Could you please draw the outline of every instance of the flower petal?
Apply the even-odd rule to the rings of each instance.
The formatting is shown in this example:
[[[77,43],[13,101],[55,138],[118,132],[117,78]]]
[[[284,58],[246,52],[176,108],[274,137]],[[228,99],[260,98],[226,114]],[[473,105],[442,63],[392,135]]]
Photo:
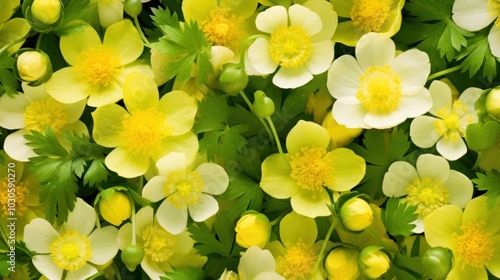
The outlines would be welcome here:
[[[217,201],[212,196],[203,193],[199,195],[197,203],[192,205],[188,205],[189,213],[190,215],[195,222],[201,222],[216,214],[219,208]]]
[[[420,89],[420,87],[424,86],[430,73],[430,67],[429,56],[424,52],[420,51],[416,49],[410,49],[395,57],[393,64],[391,65],[391,69],[398,75],[401,80],[401,84],[403,88],[403,92],[406,93],[410,92],[412,93]]]
[[[46,253],[50,253],[50,244],[61,235],[57,232],[49,222],[43,219],[39,218],[35,218],[28,224],[24,228],[24,240],[26,243],[27,248],[38,253],[42,254]]]
[[[331,215],[329,206],[331,205],[331,199],[327,191],[323,187],[322,189],[314,192],[307,190],[303,189],[299,189],[299,191],[291,197],[291,205],[293,210],[300,214],[308,217],[315,218],[319,216],[327,216]]]
[[[126,106],[127,110],[131,113],[136,110],[145,110],[149,108],[157,109],[159,102],[159,94],[158,89],[152,77],[149,75],[139,72],[133,72],[126,77],[123,86],[123,99]]]
[[[130,152],[124,148],[118,147],[106,156],[105,161],[106,166],[111,170],[117,173],[121,176],[127,178],[132,178],[140,176],[144,174],[147,170],[149,166],[149,156],[140,154],[135,155]]]
[[[481,280],[487,280],[488,276],[486,270],[484,267],[485,266],[475,267],[465,264],[463,260],[458,260],[454,263],[453,268],[452,268],[447,276],[447,279],[468,280],[468,279]]]
[[[459,172],[454,170],[450,170],[448,179],[444,182],[444,186],[449,192],[448,203],[454,204],[460,207],[460,208],[464,208],[471,199],[473,194],[473,185],[471,181],[468,177],[463,174]]]
[[[177,152],[184,153],[188,162],[192,162],[198,150],[199,146],[197,138],[195,134],[191,131],[181,135],[167,137],[167,138],[163,140],[161,149],[158,155],[153,156],[153,160],[158,160],[160,157],[172,152]]]
[[[286,27],[288,22],[288,17],[286,8],[283,6],[273,6],[258,14],[256,20],[256,26],[260,31],[272,34],[276,30],[281,27]]]
[[[276,269],[276,262],[269,250],[263,250],[257,246],[250,246],[241,256],[240,261],[238,267],[238,271],[242,279],[252,279],[254,280],[257,275],[265,272],[269,272],[274,273]]]
[[[124,108],[116,104],[112,104],[104,106],[98,108],[92,113],[92,117],[94,121],[94,125],[92,135],[97,144],[106,147],[117,147],[120,143],[120,134],[123,129],[122,123],[126,116],[130,115]]]
[[[368,126],[379,129],[384,129],[393,127],[398,125],[405,121],[407,117],[404,113],[399,110],[397,110],[390,113],[383,114],[379,114],[374,112],[369,111],[365,116],[364,121]]]
[[[468,31],[477,31],[483,29],[496,19],[497,14],[489,11],[488,6],[488,0],[456,0],[453,5],[452,11],[453,13],[452,18],[455,23],[460,27]]]
[[[101,45],[101,40],[97,33],[91,25],[87,25],[82,32],[72,33],[67,36],[62,36],[60,40],[60,49],[62,54],[64,58],[69,64],[73,66],[78,63],[78,58],[82,52],[91,48],[99,48]]]
[[[147,199],[151,200],[152,202],[156,202],[162,200],[168,195],[164,192],[163,188],[165,184],[167,181],[167,177],[163,176],[155,176],[148,181],[144,187],[142,191],[142,196]]]
[[[281,67],[274,76],[272,81],[275,85],[281,88],[296,88],[304,85],[308,82],[312,80],[313,76],[309,71],[305,65],[301,67],[291,68]]]
[[[444,157],[449,160],[453,161],[458,159],[464,155],[465,155],[467,151],[467,147],[464,142],[462,138],[461,138],[456,141],[452,141],[451,139],[447,139],[443,137],[437,143],[436,147],[438,152]]]
[[[408,95],[403,95],[400,102],[398,110],[403,113],[409,118],[414,118],[419,116],[427,112],[432,106],[432,99],[428,90],[424,87],[420,87],[414,94],[407,96]]]
[[[197,106],[194,98],[193,98],[186,93],[182,91],[176,91],[171,92],[164,95],[159,102],[158,110],[161,112],[166,114],[167,118],[165,124],[172,129],[172,135],[180,135],[186,133],[192,129],[194,122],[195,117],[197,110]]]
[[[117,241],[118,231],[116,227],[110,226],[95,229],[92,233],[88,238],[91,244],[92,255],[89,261],[94,264],[99,265],[104,265],[114,257],[117,253],[118,249]]]
[[[120,228],[118,232],[117,239],[117,244],[119,249],[122,250],[128,245],[131,244],[132,238],[132,225],[131,223],[127,223],[120,227]]]
[[[32,257],[32,260],[33,264],[40,273],[48,279],[62,279],[63,273],[63,269],[60,268],[55,264],[50,255],[36,255]]]
[[[91,93],[88,99],[87,104],[92,107],[100,107],[106,105],[115,103],[123,98],[123,91],[121,86],[113,79],[107,87],[102,86],[93,88]]]
[[[437,119],[433,117],[427,116],[419,116],[413,120],[410,126],[410,136],[413,143],[417,146],[421,148],[429,148],[433,146],[440,139],[441,135],[437,133],[436,129],[434,128],[434,124]]]
[[[118,56],[123,66],[134,61],[141,55],[144,48],[142,40],[137,30],[134,26],[130,20],[124,20],[115,23],[108,27],[105,33],[103,41],[103,46],[109,48],[113,49],[115,54]]]
[[[449,248],[453,250],[456,246],[455,240],[449,237],[454,233],[459,232],[462,221],[463,212],[458,206],[452,205],[445,205],[432,212],[431,214],[427,215],[424,219],[425,237],[428,244],[432,247],[440,246]]]
[[[407,162],[403,161],[397,161],[392,163],[387,171],[384,176],[382,187],[383,192],[385,196],[392,197],[399,197],[403,196],[407,194],[406,188],[412,184],[414,180],[418,178],[418,173],[414,166]]]
[[[491,52],[496,58],[500,57],[500,26],[499,28],[496,24],[492,26],[488,35],[488,41]]]
[[[74,208],[68,215],[67,221],[63,224],[62,228],[64,231],[68,231],[72,230],[77,231],[80,235],[88,236],[92,231],[95,227],[96,217],[96,213],[93,207],[88,204],[83,200],[81,198],[77,198]]]
[[[98,272],[97,268],[87,263],[85,263],[80,269],[71,271],[68,271],[66,276],[64,279],[70,280],[87,279]]]
[[[262,164],[262,177],[260,185],[263,190],[268,194],[275,198],[282,199],[288,198],[295,194],[299,189],[299,187],[296,183],[290,176],[291,168],[288,162],[284,159],[282,155],[278,154],[272,154],[265,159]]]
[[[24,113],[29,104],[25,94],[20,93],[11,97],[11,96],[7,94],[3,94],[0,98],[0,126],[9,130],[18,129],[22,128],[26,126],[24,118]]]
[[[315,220],[312,218],[301,215],[295,211],[293,211],[288,214],[281,220],[279,228],[279,232],[280,238],[285,247],[293,246],[299,242],[303,242],[307,246],[312,246],[316,240],[318,233],[317,226]]]
[[[187,160],[185,154],[176,152],[171,152],[157,161],[156,165],[160,174],[166,176],[167,176],[172,172],[183,170],[187,169]]]
[[[303,6],[298,4],[294,4],[288,8],[288,12],[290,20],[291,25],[301,27],[307,34],[311,36],[316,34],[320,32],[323,28],[323,24],[318,14]]]
[[[329,40],[319,42],[311,44],[311,54],[308,61],[306,63],[307,68],[311,74],[315,75],[320,74],[328,70],[332,63],[334,56],[334,48],[333,43]]]
[[[92,88],[79,77],[74,67],[67,67],[59,70],[54,73],[50,79],[46,84],[46,90],[53,98],[62,103],[75,103],[86,98],[91,94]]]
[[[262,38],[258,38],[249,46],[247,53],[252,66],[259,74],[264,75],[273,73],[277,69],[278,65],[272,58],[270,54],[270,42],[267,40]]]
[[[176,240],[175,244],[173,248],[174,254],[184,255],[188,255],[191,251],[195,242],[191,237],[189,232],[186,230],[175,236]]]
[[[217,164],[213,163],[202,163],[195,170],[203,181],[204,184],[202,192],[214,195],[219,195],[226,191],[229,183],[229,178],[224,168]]]
[[[187,209],[180,209],[172,205],[167,199],[162,202],[157,211],[156,216],[159,224],[166,230],[172,234],[176,235],[180,233],[185,230],[187,223],[188,217],[188,213]]]
[[[433,105],[429,111],[429,112],[435,116],[437,116],[437,110],[441,109],[452,104],[452,92],[450,87],[445,83],[441,81],[437,80],[436,80],[431,83],[431,84],[429,88],[429,91],[431,95],[433,103]]]
[[[450,171],[450,167],[448,162],[445,158],[431,154],[423,154],[418,157],[416,164],[416,169],[421,179],[422,178],[426,178],[435,179],[439,182],[444,183],[448,179]]]
[[[371,32],[371,33],[366,34],[360,38],[356,46],[355,51],[356,57],[360,66],[364,70],[371,66],[377,66],[392,65],[395,57],[395,45],[393,41],[389,38],[383,35],[376,33]]]
[[[497,234],[500,229],[500,223],[492,222],[497,220],[500,215],[500,206],[497,204],[492,207],[488,207],[488,198],[483,195],[475,198],[469,201],[466,206],[463,215],[463,224],[468,224],[472,222],[484,221],[484,232],[488,234]]]
[[[330,136],[325,128],[313,122],[301,120],[290,130],[287,136],[286,140],[286,144],[287,150],[289,154],[293,155],[301,151],[302,147],[309,147],[314,146],[318,148],[325,149],[325,151],[328,146],[330,141]],[[306,135],[309,137],[304,137]]]
[[[4,147],[3,147],[5,151],[12,159],[23,162],[28,162],[29,158],[37,156],[33,149],[27,145],[27,141],[24,137],[27,133],[25,129],[22,129],[8,135],[5,139],[4,143]]]
[[[124,3],[119,0],[113,1],[97,1],[97,9],[100,23],[102,27],[106,28],[115,23],[119,21],[123,20]]]
[[[328,89],[330,93],[334,98],[339,99],[343,97],[355,97],[359,87],[360,78],[363,73],[363,71],[360,67],[355,58],[349,55],[344,55],[334,60],[328,72],[327,85]]]
[[[332,186],[328,186],[331,190],[343,192],[349,190],[356,186],[361,180],[365,176],[366,165],[365,160],[361,157],[355,154],[352,150],[345,148],[339,148],[330,152],[334,159],[333,170],[333,174],[334,180]]]
[[[366,129],[373,128],[364,121],[368,112],[364,107],[359,101],[354,101],[355,97],[347,98],[337,99],[333,105],[332,112],[334,119],[340,124],[344,125],[348,128],[364,128]]]

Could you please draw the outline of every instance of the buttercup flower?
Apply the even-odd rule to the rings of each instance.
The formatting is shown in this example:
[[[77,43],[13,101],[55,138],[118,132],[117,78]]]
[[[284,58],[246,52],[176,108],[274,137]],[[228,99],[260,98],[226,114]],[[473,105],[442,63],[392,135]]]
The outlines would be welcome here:
[[[272,225],[266,215],[265,215],[252,210],[245,212],[238,221],[235,228],[236,236],[236,242],[244,248],[248,248],[252,246],[257,246],[262,248],[266,245],[270,238]]]
[[[246,279],[251,280],[285,280],[284,277],[275,272],[276,268],[276,262],[269,250],[264,250],[256,246],[250,246],[241,256],[240,261],[238,267],[238,274],[232,273],[232,271],[225,271],[218,280],[229,280],[238,279],[242,280]]]
[[[97,273],[96,265],[104,265],[116,255],[118,248],[116,240],[118,231],[115,227],[109,226],[101,228],[95,228],[96,217],[94,209],[80,198],[77,198],[74,209],[68,216],[68,220],[60,227],[56,229],[46,220],[39,218],[32,220],[24,229],[24,235],[27,249],[37,252],[32,261],[37,270],[50,280],[62,279],[63,273],[66,273],[66,279],[85,279]]]
[[[427,116],[419,116],[412,121],[410,128],[410,134],[412,142],[419,147],[424,148],[430,148],[437,142],[436,149],[442,156],[449,160],[455,160],[466,154],[467,147],[463,139],[467,125],[478,121],[474,108],[474,103],[483,90],[476,88],[468,88],[461,94],[458,100],[452,101],[452,92],[448,85],[440,81],[434,81],[429,88],[433,101],[433,105],[429,111],[429,113],[437,117]]]
[[[124,20],[109,26],[106,30],[103,41],[92,27],[88,26],[81,32],[61,37],[60,48],[64,59],[71,65],[55,72],[52,77],[47,83],[47,92],[55,99],[63,103],[75,103],[88,97],[88,106],[97,107],[116,102],[123,97],[122,87],[126,76],[130,73],[136,71],[152,74],[150,66],[136,61],[143,52],[143,43],[137,30],[129,20]]]
[[[368,33],[358,41],[355,51],[357,60],[349,55],[344,55],[334,61],[328,73],[327,86],[332,96],[337,99],[333,106],[332,113],[337,122],[351,128],[375,128],[380,129],[393,127],[401,123],[408,118],[412,118],[422,115],[432,107],[432,100],[429,92],[424,86],[430,71],[429,58],[427,54],[416,49],[406,51],[396,56],[395,42],[385,36],[377,33]]]
[[[342,43],[348,46],[355,46],[359,39],[365,34],[372,32],[377,32],[387,37],[391,37],[399,31],[402,21],[402,9],[406,0],[331,0],[332,4],[340,17],[351,19],[339,23],[336,31],[333,37],[334,41]]]
[[[309,217],[326,216],[331,214],[327,205],[331,205],[331,199],[325,187],[335,191],[347,191],[357,185],[364,176],[366,167],[364,159],[358,156],[348,149],[341,148],[331,151],[327,151],[330,141],[330,137],[326,129],[315,123],[301,120],[289,133],[286,140],[286,145],[288,152],[284,157],[279,154],[273,154],[267,157],[262,164],[262,175],[261,186],[264,191],[275,198],[283,199],[291,197],[292,208],[298,213]]]
[[[271,34],[269,39],[257,38],[248,49],[248,57],[252,67],[257,74],[264,75],[273,73],[278,69],[273,78],[273,83],[280,88],[294,88],[302,86],[311,80],[313,76],[324,72],[328,69],[334,56],[333,42],[331,40],[337,24],[337,16],[330,3],[323,0],[309,0],[302,5],[296,4],[291,6],[287,9],[283,6],[273,6],[257,15],[256,26],[260,31]]]
[[[487,199],[484,195],[473,199],[466,205],[463,212],[457,205],[446,205],[438,209],[424,219],[425,229],[425,237],[430,246],[435,247],[439,246],[449,248],[453,252],[454,260],[454,264],[446,279],[460,280],[471,279],[484,280],[488,279],[487,270],[496,277],[500,277],[500,255],[498,251],[500,248],[500,224],[496,222],[500,214],[500,208],[497,204],[491,208],[487,208]]]
[[[45,84],[35,87],[28,86],[26,83],[22,83],[24,94],[20,93],[16,95],[12,98],[5,94],[0,99],[0,126],[13,130],[18,129],[18,131],[12,133],[7,136],[4,143],[4,149],[9,156],[14,159],[20,161],[27,162],[30,157],[37,156],[31,147],[27,146],[27,142],[24,136],[32,131],[36,131],[42,133],[50,126],[58,138],[62,138],[66,132],[73,132],[79,135],[89,133],[84,123],[79,120],[85,108],[85,101],[81,101],[71,104],[65,104],[57,101],[47,94]]]
[[[382,189],[385,195],[389,197],[401,197],[406,196],[402,199],[411,205],[418,206],[417,212],[419,216],[415,223],[417,226],[412,230],[418,234],[424,231],[423,224],[423,218],[442,206],[449,204],[453,204],[463,208],[472,197],[473,191],[473,185],[469,178],[457,171],[451,170],[448,161],[441,157],[430,154],[423,154],[418,157],[416,164],[416,168],[408,162],[402,161],[394,162],[389,168],[384,177]]]
[[[135,231],[137,245],[143,249],[144,253],[144,257],[141,263],[141,267],[151,279],[159,280],[161,276],[166,277],[165,272],[169,272],[174,271],[172,267],[179,268],[185,266],[201,267],[206,263],[207,257],[198,255],[195,249],[193,249],[194,241],[185,230],[176,235],[171,234],[158,224],[154,218],[153,208],[149,207],[144,207],[137,212],[136,217]],[[121,250],[131,243],[132,237],[132,223],[127,223],[121,227],[118,233],[118,246]]]
[[[194,100],[183,91],[173,91],[166,94],[160,99],[158,89],[151,76],[138,72],[129,75],[124,82],[124,100],[127,110],[117,104],[112,104],[97,108],[92,114],[94,121],[93,137],[96,143],[105,147],[116,147],[105,159],[106,166],[120,175],[127,178],[131,178],[143,175],[152,166],[151,159],[155,161],[172,151],[179,151],[185,153],[188,159],[192,160],[198,149],[197,137],[191,132],[197,108]]]
[[[205,220],[216,213],[219,209],[217,201],[210,195],[218,195],[223,193],[227,189],[229,182],[229,178],[225,170],[220,166],[214,163],[202,163],[194,169],[188,165],[187,157],[183,154],[173,152],[158,160],[156,165],[159,171],[159,175],[152,178],[144,187],[142,195],[146,198],[154,202],[164,199],[157,211],[157,217],[160,225],[173,234],[177,234],[183,231],[187,225],[188,217],[188,210],[192,219],[197,222],[201,222]]]

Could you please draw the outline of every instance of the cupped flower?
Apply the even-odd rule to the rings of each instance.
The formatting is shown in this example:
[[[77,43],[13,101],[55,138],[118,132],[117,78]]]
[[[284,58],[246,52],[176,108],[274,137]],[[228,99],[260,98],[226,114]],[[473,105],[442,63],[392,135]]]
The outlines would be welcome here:
[[[351,150],[346,148],[339,148],[331,151],[327,150],[331,140],[327,130],[316,123],[300,120],[289,133],[286,140],[286,145],[288,152],[285,156],[278,154],[273,154],[267,157],[262,164],[262,179],[260,185],[264,191],[273,197],[280,199],[291,198],[292,208],[299,214],[314,218],[320,216],[327,216],[331,214],[327,205],[331,205],[331,199],[326,189],[337,191],[347,191],[357,185],[364,176],[366,167],[365,161]]]
[[[437,209],[445,205],[452,204],[462,208],[469,202],[472,197],[473,191],[473,185],[469,178],[463,174],[455,170],[451,170],[448,162],[445,158],[429,154],[423,154],[418,157],[416,164],[416,168],[408,162],[402,161],[394,162],[389,168],[384,177],[382,188],[385,195],[389,197],[403,197],[402,200],[411,205],[417,206],[417,212],[419,215],[415,223],[416,227],[412,230],[417,233],[422,233],[424,229],[423,219]]]
[[[69,213],[67,221],[60,228],[55,228],[46,220],[39,218],[33,219],[24,229],[24,236],[27,248],[36,253],[32,260],[34,265],[40,273],[51,280],[62,279],[64,273],[67,279],[86,279],[98,272],[97,266],[103,265],[111,261],[118,251],[117,240],[118,231],[115,227],[109,226],[99,228],[95,228],[96,216],[94,209],[80,198],[77,198],[73,211]]]
[[[166,277],[165,272],[173,272],[173,267],[178,268],[185,266],[202,267],[207,260],[207,257],[198,255],[196,251],[193,247],[194,241],[186,230],[176,235],[170,233],[158,224],[154,216],[153,208],[148,206],[141,209],[137,212],[135,225],[136,243],[144,252],[144,256],[141,263],[141,267],[150,279],[158,280],[162,277]],[[132,223],[127,223],[121,227],[118,233],[118,247],[122,250],[132,242],[133,227]]]
[[[244,280],[285,280],[284,277],[275,272],[276,270],[276,262],[273,256],[269,250],[262,249],[257,246],[251,246],[243,253],[242,253],[238,267],[238,274],[226,270],[223,274],[218,280],[231,280],[235,279]]]
[[[425,229],[425,237],[430,246],[435,247],[439,246],[448,248],[453,252],[454,260],[454,264],[446,279],[460,280],[471,279],[484,280],[489,279],[486,269],[496,277],[500,277],[500,225],[497,221],[500,214],[500,206],[497,204],[492,207],[486,207],[488,198],[483,195],[473,199],[466,205],[464,211],[455,205],[447,205],[438,209],[424,219]]]
[[[365,34],[372,32],[379,33],[387,37],[391,37],[399,31],[402,21],[402,9],[406,0],[331,0],[332,3],[339,16],[348,20],[340,22],[334,35],[333,40],[344,44],[348,46],[355,46],[360,38]]]
[[[216,214],[219,208],[218,203],[211,195],[220,195],[227,189],[229,182],[229,178],[225,170],[220,166],[214,163],[202,163],[195,168],[189,165],[186,156],[182,153],[173,152],[159,159],[156,165],[159,171],[159,175],[152,178],[144,187],[142,194],[145,198],[149,199],[154,202],[163,200],[157,211],[157,217],[159,224],[172,234],[178,234],[186,228],[188,219],[188,213],[195,222],[201,222]]]
[[[439,81],[434,81],[429,88],[433,101],[433,105],[429,111],[432,116],[419,116],[412,121],[410,128],[410,136],[413,143],[419,147],[424,148],[429,148],[436,144],[437,151],[444,157],[449,160],[455,160],[465,155],[467,151],[467,147],[463,139],[465,135],[466,128],[469,124],[477,122],[478,119],[473,105],[483,90],[476,88],[469,88],[464,91],[457,100],[453,101],[452,92],[449,86],[443,82]]]
[[[429,57],[426,53],[415,49],[411,49],[396,56],[396,50],[394,42],[382,34],[374,33],[368,33],[359,40],[355,48],[356,58],[349,55],[344,55],[334,61],[328,73],[327,86],[332,96],[337,99],[333,106],[332,113],[337,122],[351,128],[375,128],[380,129],[394,127],[407,119],[419,116],[427,112],[432,107],[432,99],[428,90],[424,87],[430,71]]]
[[[247,53],[252,69],[259,75],[265,75],[273,73],[278,69],[273,78],[273,83],[280,88],[297,88],[312,80],[313,76],[325,72],[329,67],[334,57],[334,46],[331,40],[337,24],[337,16],[330,3],[323,0],[309,0],[302,5],[296,4],[291,6],[287,9],[283,6],[273,6],[257,15],[256,26],[262,32],[270,34],[270,38],[258,38],[250,46]]]
[[[122,87],[126,76],[130,73],[136,71],[152,74],[150,66],[137,60],[142,53],[144,48],[142,40],[137,30],[129,20],[123,20],[112,25],[107,28],[102,42],[97,32],[91,26],[87,26],[84,31],[61,37],[60,46],[63,57],[70,66],[61,69],[55,72],[47,83],[47,92],[55,99],[63,103],[74,103],[88,98],[88,106],[98,107],[118,101],[123,97]]]
[[[65,104],[58,101],[53,98],[47,93],[45,84],[35,87],[28,86],[26,83],[22,83],[22,88],[24,92],[11,97],[5,94],[0,99],[0,126],[10,130],[17,130],[6,137],[4,144],[4,150],[10,157],[16,160],[26,162],[32,157],[37,156],[32,147],[27,146],[27,140],[23,137],[33,131],[44,133],[49,126],[60,140],[66,132],[73,132],[79,134],[89,134],[85,124],[79,120],[85,108],[85,101],[81,101],[71,104]]]
[[[126,77],[124,84],[124,102],[127,110],[117,104],[111,104],[97,108],[92,114],[94,121],[93,136],[96,143],[105,147],[116,148],[105,158],[105,163],[108,168],[118,173],[121,177],[132,178],[145,174],[149,167],[154,165],[151,160],[156,161],[170,152],[175,151],[185,153],[188,159],[192,160],[198,149],[198,142],[196,136],[191,130],[197,109],[195,100],[186,93],[181,91],[173,91],[166,94],[160,99],[158,89],[151,76],[139,72],[135,72]]]

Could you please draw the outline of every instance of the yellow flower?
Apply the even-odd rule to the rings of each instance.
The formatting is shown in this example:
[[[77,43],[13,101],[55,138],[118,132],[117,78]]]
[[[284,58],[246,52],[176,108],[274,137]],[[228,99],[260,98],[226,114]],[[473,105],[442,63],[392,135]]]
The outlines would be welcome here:
[[[327,151],[330,141],[330,137],[326,129],[315,123],[301,120],[292,129],[287,136],[286,145],[288,152],[285,156],[278,154],[273,154],[267,157],[262,164],[262,175],[261,186],[265,192],[276,198],[282,199],[291,198],[292,208],[299,214],[314,218],[318,216],[327,216],[331,214],[327,205],[331,204],[330,196],[325,188],[336,191],[347,191],[357,185],[364,176],[366,165],[364,159],[358,156],[352,151],[345,148],[341,148],[331,151]]]
[[[182,91],[173,91],[166,94],[160,99],[158,89],[151,76],[138,72],[131,74],[125,79],[123,97],[127,110],[116,104],[111,104],[97,108],[92,114],[94,121],[93,136],[97,144],[107,147],[116,147],[105,159],[106,166],[111,170],[126,178],[131,178],[144,175],[151,165],[151,160],[156,161],[170,152],[175,151],[185,153],[189,161],[193,159],[198,149],[198,142],[196,136],[191,130],[197,109],[195,100]]]
[[[360,277],[360,273],[358,265],[358,261],[359,253],[357,249],[353,248],[340,246],[332,250],[327,256],[324,264],[327,275],[329,280],[356,280]]]
[[[26,19],[17,17],[10,19],[14,13],[16,8],[20,5],[20,0],[0,0],[0,49],[11,43],[20,39],[26,35],[30,30],[31,26]],[[15,52],[24,44],[24,40],[10,47],[6,50],[10,54]]]
[[[120,191],[113,189],[108,189],[100,192],[99,207],[99,211],[105,220],[118,227],[122,222],[130,217],[131,213],[131,203],[128,195]]]
[[[453,252],[454,260],[454,265],[446,279],[461,280],[469,279],[482,280],[488,279],[487,270],[496,277],[500,277],[500,223],[498,223],[498,218],[500,214],[500,206],[497,204],[488,209],[487,202],[488,198],[483,195],[472,199],[465,207],[463,212],[457,205],[446,205],[436,210],[424,219],[425,229],[425,237],[430,246],[435,247],[439,246],[449,248]]]
[[[129,20],[124,20],[107,27],[102,43],[98,34],[92,27],[88,26],[81,32],[61,37],[60,46],[63,57],[71,66],[56,71],[47,83],[47,92],[55,99],[64,103],[74,103],[88,98],[88,106],[97,107],[113,103],[123,98],[122,88],[125,78],[129,73],[137,71],[152,74],[151,68],[146,64],[136,61],[142,53],[144,47],[138,31]]]
[[[62,5],[60,0],[33,0],[31,7],[31,13],[35,19],[45,24],[52,24],[56,22],[59,18],[61,14],[61,7]]]
[[[267,280],[285,280],[285,278],[275,272],[276,268],[276,264],[275,260],[269,250],[264,250],[256,246],[250,246],[241,256],[240,261],[238,267],[238,274],[231,271],[225,270],[219,279],[220,280],[233,280],[237,279],[242,280],[266,279]]]
[[[405,0],[331,0],[332,4],[340,17],[351,19],[341,22],[338,26],[333,38],[334,41],[342,43],[348,46],[355,46],[358,40],[365,34],[372,32],[380,33],[387,37],[391,37],[398,32],[401,26],[402,19],[402,15],[401,11],[405,3]]]
[[[244,248],[248,248],[252,246],[257,246],[263,249],[269,240],[271,233],[271,229],[272,227],[268,218],[263,214],[259,213],[255,211],[246,211],[238,221],[235,228],[236,236],[236,242]]]
[[[370,226],[373,220],[374,216],[373,211],[368,203],[364,200],[360,198],[355,197],[350,199],[342,205],[340,210],[339,217],[341,224],[347,229],[353,231],[360,231]]]
[[[339,147],[343,147],[351,142],[363,132],[363,128],[348,128],[344,125],[339,124],[335,119],[331,111],[329,111],[326,115],[322,122],[322,126],[326,128],[331,138],[331,145],[330,145],[332,149]]]

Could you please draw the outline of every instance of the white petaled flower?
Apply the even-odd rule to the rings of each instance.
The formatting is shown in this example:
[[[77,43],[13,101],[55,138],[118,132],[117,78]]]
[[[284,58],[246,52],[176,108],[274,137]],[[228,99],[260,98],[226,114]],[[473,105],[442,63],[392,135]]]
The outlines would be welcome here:
[[[334,61],[328,73],[327,87],[333,97],[337,99],[333,106],[332,113],[337,122],[350,128],[374,128],[381,129],[394,127],[409,118],[414,118],[427,112],[432,107],[432,101],[429,91],[424,87],[430,71],[429,57],[426,53],[415,49],[411,49],[396,56],[396,50],[394,42],[389,38],[377,33],[368,33],[360,38],[355,49],[356,59],[349,55],[344,55]]]
[[[79,120],[85,108],[86,102],[81,101],[71,104],[61,103],[50,96],[47,92],[44,84],[36,87],[29,86],[25,83],[22,83],[22,88],[24,92],[16,95],[12,98],[5,94],[0,98],[0,126],[10,130],[19,130],[8,135],[5,140],[4,145],[5,152],[12,158],[19,161],[26,162],[32,157],[37,155],[32,148],[27,145],[27,140],[23,137],[31,131],[36,131],[42,133],[50,126],[58,137],[64,136],[67,131],[74,132],[79,135],[88,133],[87,127],[83,122]]]
[[[451,88],[443,82],[439,81],[434,81],[429,88],[433,101],[433,105],[429,111],[432,116],[419,116],[412,121],[410,128],[410,136],[413,143],[420,148],[429,148],[437,143],[436,148],[439,153],[448,160],[455,160],[466,154],[467,150],[467,146],[462,138],[465,134],[466,127],[470,124],[478,121],[474,107],[474,103],[482,92],[480,88],[469,88],[464,91],[457,100],[453,101]]]
[[[389,197],[404,197],[403,200],[409,204],[417,207],[418,219],[413,223],[417,226],[412,230],[416,233],[424,232],[423,220],[426,216],[442,206],[449,204],[453,204],[463,208],[472,197],[473,191],[473,185],[469,178],[463,174],[455,170],[451,170],[448,162],[445,158],[430,154],[423,154],[418,157],[416,164],[416,168],[408,162],[402,161],[398,161],[391,164],[383,179],[382,189],[385,195]]]
[[[269,250],[262,249],[257,246],[251,246],[243,253],[242,253],[238,267],[238,274],[226,270],[218,280],[246,279],[251,280],[284,280],[284,277],[275,272],[276,270],[276,262],[273,256]]]
[[[160,225],[173,234],[177,234],[183,231],[187,227],[188,213],[195,222],[203,222],[218,211],[218,202],[211,196],[222,194],[227,188],[229,183],[229,179],[225,170],[219,165],[212,163],[202,163],[193,170],[188,164],[185,154],[181,153],[173,152],[158,160],[156,166],[159,171],[159,175],[154,177],[145,185],[142,194],[146,198],[154,202],[164,199],[157,211],[157,218]]]
[[[465,30],[473,32],[481,30],[485,28],[495,21],[490,30],[488,36],[488,41],[491,52],[495,57],[500,57],[500,0],[455,0],[453,5],[452,12],[453,13],[452,18],[457,25]]]
[[[73,211],[69,213],[68,219],[59,229],[55,229],[48,221],[40,218],[33,219],[24,229],[24,236],[27,248],[36,253],[32,261],[37,270],[47,278],[51,280],[55,280],[62,279],[63,273],[67,273],[65,279],[87,279],[99,271],[94,265],[103,265],[111,261],[118,251],[117,238],[118,231],[115,227],[109,226],[101,228],[95,228],[96,216],[94,209],[80,198],[77,198]]]
[[[142,208],[137,212],[135,225],[136,243],[144,251],[144,256],[141,262],[141,267],[151,280],[158,280],[162,277],[166,277],[165,272],[169,272],[173,271],[173,267],[178,268],[184,266],[202,267],[207,262],[207,257],[199,255],[193,247],[194,241],[186,230],[176,235],[171,234],[158,224],[154,217],[154,209],[148,206]],[[118,233],[118,247],[122,250],[132,242],[133,227],[131,223],[127,223],[121,227]]]
[[[249,65],[250,73],[255,72],[261,75],[265,75],[273,73],[278,69],[273,78],[273,83],[280,88],[297,88],[312,80],[313,76],[325,72],[329,67],[334,57],[334,46],[331,39],[337,25],[337,14],[333,11],[333,7],[329,2],[322,0],[309,0],[302,5],[296,4],[291,6],[287,9],[282,6],[273,6],[257,15],[256,26],[260,31],[271,34],[269,39],[257,38],[248,50]]]

